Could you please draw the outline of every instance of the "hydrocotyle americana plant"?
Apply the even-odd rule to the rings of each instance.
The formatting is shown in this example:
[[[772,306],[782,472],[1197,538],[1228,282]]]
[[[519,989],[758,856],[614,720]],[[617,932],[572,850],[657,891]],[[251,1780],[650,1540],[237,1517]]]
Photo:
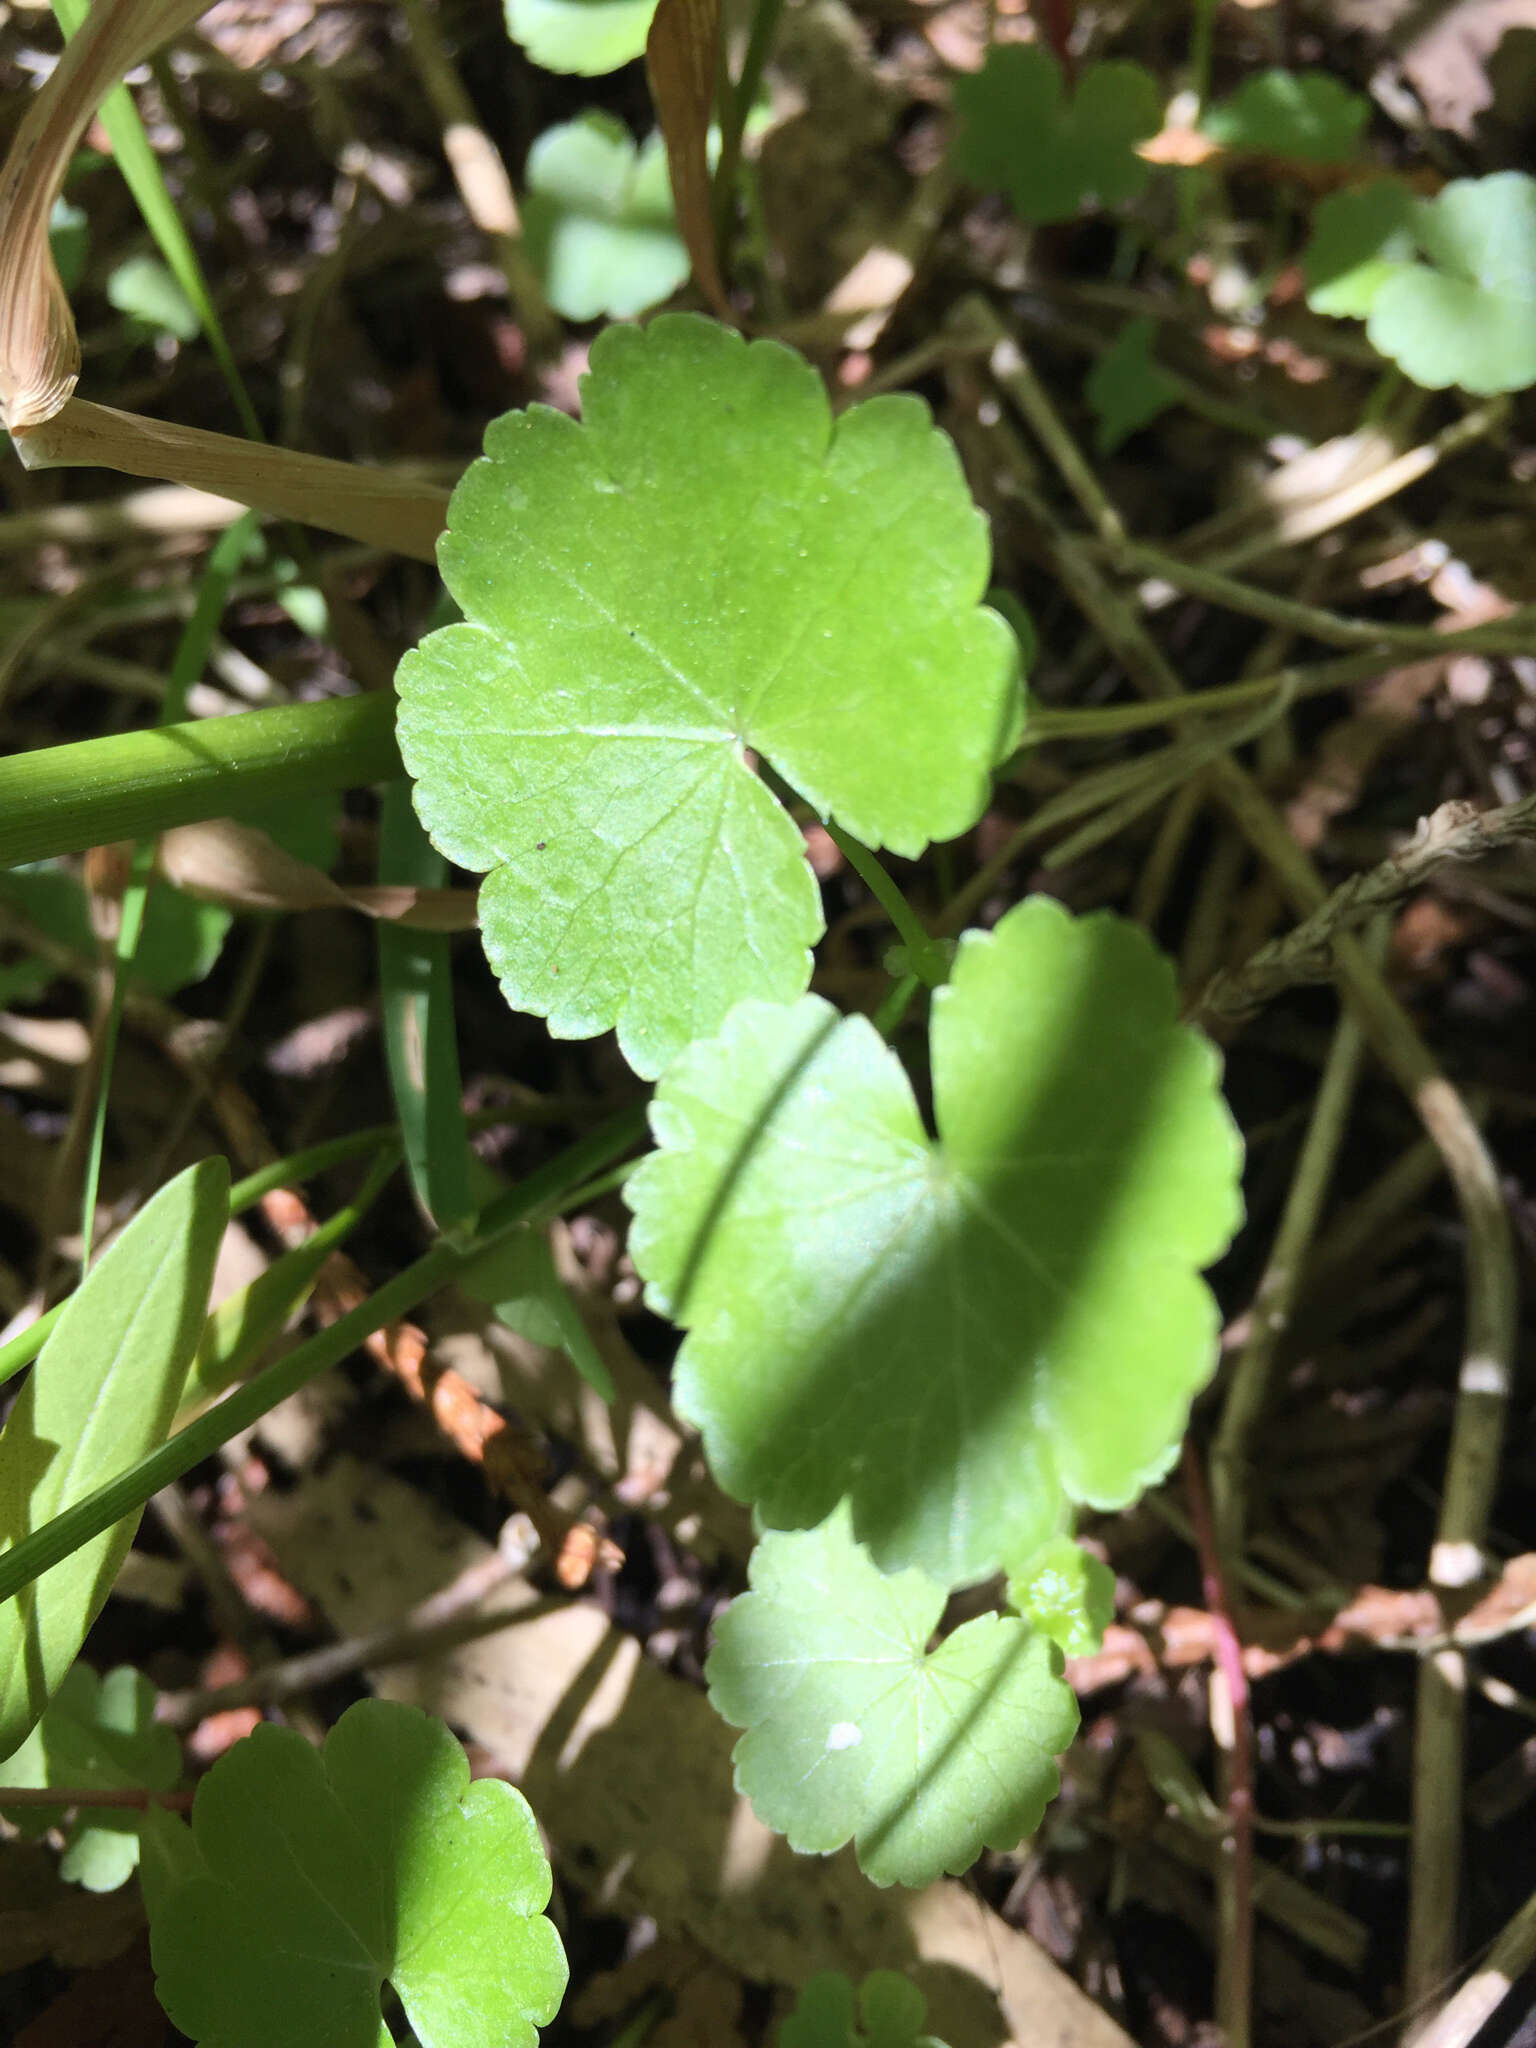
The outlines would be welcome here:
[[[796,354],[690,314],[600,336],[578,421],[540,407],[502,419],[454,496],[441,566],[464,618],[431,634],[399,667],[399,739],[420,817],[441,854],[483,872],[482,939],[510,1003],[570,1037],[611,1029],[636,1070],[660,1078],[651,1111],[655,1150],[630,1177],[631,1251],[653,1307],[683,1329],[674,1393],[725,1489],[752,1507],[763,1532],[750,1590],[726,1620],[708,1676],[720,1712],[743,1729],[737,1777],[765,1820],[806,1851],[849,1841],[875,1882],[918,1884],[1017,1842],[1037,1824],[1076,1721],[1062,1651],[1090,1646],[1108,1611],[1105,1588],[1069,1537],[1077,1507],[1122,1505],[1166,1469],[1215,1354],[1216,1310],[1201,1276],[1237,1223],[1239,1151],[1211,1045],[1179,1021],[1172,969],[1135,926],[1031,898],[948,953],[925,936],[867,849],[913,855],[975,822],[1024,715],[1017,634],[984,604],[991,550],[952,446],[917,399],[878,398],[833,418],[820,377]],[[806,993],[823,918],[803,829],[829,822],[874,877],[932,996],[927,1052],[910,1073],[874,1024]],[[475,1264],[536,1206],[515,1190],[382,1291],[397,1314],[449,1276],[522,1300],[531,1283]],[[949,1593],[1000,1574],[1007,1600],[934,1644]],[[220,1440],[217,1408],[167,1445],[154,1484]],[[263,1378],[287,1388],[347,1350],[330,1332]],[[220,2040],[218,2018],[171,1985],[172,2011]],[[259,1380],[233,1399],[230,1430],[270,1406]],[[89,1613],[71,1608],[58,1634],[64,1670]],[[405,1996],[398,1970],[365,1928],[357,1942]],[[16,1703],[18,1741],[47,1703],[41,1690]]]
[[[652,1307],[685,1329],[673,1390],[720,1480],[767,1528],[750,1593],[726,1622],[709,1676],[721,1712],[744,1727],[738,1782],[796,1847],[826,1850],[850,1838],[875,1881],[920,1884],[1034,1828],[1075,1718],[1057,1639],[1086,1647],[1107,1603],[1067,1536],[1077,1505],[1120,1506],[1166,1469],[1215,1354],[1216,1308],[1200,1276],[1236,1228],[1240,1153],[1210,1044],[1179,1022],[1172,970],[1136,927],[1032,899],[961,943],[931,1007],[932,1132],[902,1062],[871,1023],[805,994],[822,915],[792,804],[871,845],[911,855],[973,823],[1022,715],[1016,636],[984,606],[989,546],[951,447],[916,400],[879,398],[833,421],[819,377],[796,354],[687,314],[599,337],[578,423],[540,407],[500,420],[454,497],[440,559],[465,621],[435,631],[399,667],[400,741],[421,819],[443,854],[484,872],[483,941],[510,1003],[570,1037],[611,1028],[639,1072],[661,1078],[651,1111],[656,1150],[628,1180],[632,1253]],[[950,1590],[1002,1571],[1017,1612],[928,1646]]]

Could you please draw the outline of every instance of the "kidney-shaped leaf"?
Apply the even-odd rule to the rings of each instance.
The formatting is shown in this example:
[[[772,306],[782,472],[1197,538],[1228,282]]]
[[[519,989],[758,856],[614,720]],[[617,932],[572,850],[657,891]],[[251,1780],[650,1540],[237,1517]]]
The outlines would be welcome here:
[[[498,1779],[471,1782],[465,1753],[444,1726],[414,1708],[365,1700],[344,1713],[318,1753],[297,1734],[265,1725],[226,1753],[199,1786],[192,1822],[203,1869],[151,1893],[151,1943],[159,1999],[176,2027],[208,2048],[375,2048],[383,2033],[379,1995],[387,1978],[399,1995],[421,2048],[530,2048],[558,2008],[568,1974],[558,1935],[544,1916],[552,1881],[532,1814],[518,1790]]]
[[[120,1666],[100,1678],[85,1662],[75,1662],[35,1728],[5,1766],[5,1781],[14,1786],[103,1790],[131,1788],[166,1792],[176,1784],[181,1768],[180,1746],[174,1731],[155,1722],[156,1689],[134,1667]],[[128,1808],[82,1808],[65,1823],[66,1845],[60,1868],[65,1878],[97,1893],[116,1889],[130,1877],[139,1860],[141,1813]]]
[[[814,1531],[765,1536],[751,1559],[751,1592],[734,1602],[719,1626],[707,1669],[711,1700],[725,1719],[747,1731],[735,1749],[735,1779],[761,1819],[802,1852],[827,1853],[853,1838],[860,1865],[877,1884],[921,1885],[968,1868],[985,1847],[1010,1850],[1035,1828],[1059,1784],[1054,1759],[1071,1742],[1079,1718],[1057,1646],[1022,1622],[990,1615],[969,1621],[930,1653],[926,1645],[945,1607],[945,1589],[915,1570],[884,1577],[853,1537],[845,1507]]]
[[[1208,110],[1201,123],[1201,131],[1230,150],[1264,153],[1322,164],[1345,162],[1354,153],[1369,114],[1369,102],[1326,71],[1273,68],[1248,77],[1233,96]]]
[[[159,1191],[93,1267],[68,1301],[0,1432],[0,1554],[156,1448],[169,1432],[204,1323],[214,1264],[228,1216],[228,1172],[224,1160],[214,1157],[189,1168]],[[0,1608],[0,1759],[10,1755],[42,1715],[105,1601],[138,1525],[136,1514],[74,1552]]]
[[[1096,416],[1095,444],[1101,454],[1111,454],[1121,443],[1179,402],[1182,387],[1157,364],[1154,354],[1155,322],[1145,316],[1131,319],[1095,363],[1084,383],[1084,396]]]
[[[659,1087],[651,1115],[658,1148],[628,1181],[632,1252],[652,1305],[689,1328],[673,1382],[679,1409],[700,1428],[717,1478],[776,1527],[813,1525],[848,1494],[857,1532],[884,1568],[915,1564],[952,1586],[1019,1562],[1062,1527],[1067,1501],[1121,1505],[1167,1466],[1191,1397],[1215,1364],[1216,1309],[1197,1271],[1220,1253],[1237,1221],[1239,1141],[1219,1093],[1215,1050],[1178,1020],[1172,969],[1137,928],[1104,914],[1078,920],[1038,897],[1011,910],[992,934],[966,934],[949,984],[934,997],[932,1059],[939,1142],[928,1139],[904,1069],[868,1023],[809,997],[790,1008],[743,1004],[715,1039],[690,1047]]]
[[[642,56],[657,0],[506,0],[507,31],[535,64],[552,72],[593,76],[611,72]]]
[[[528,154],[524,221],[529,251],[551,304],[569,320],[628,319],[669,297],[689,274],[689,257],[676,227],[664,139],[657,130],[638,148],[624,125],[605,112],[589,111],[540,135]]]
[[[1432,390],[1454,385],[1476,395],[1521,390],[1536,382],[1536,179],[1516,170],[1452,182],[1431,200],[1416,203],[1413,228],[1426,262],[1407,266],[1384,280],[1372,301],[1367,330],[1372,345],[1395,362],[1415,382]]]
[[[557,1036],[588,1036],[616,1025],[627,1058],[649,1076],[746,996],[790,1000],[805,987],[822,914],[799,831],[753,766],[759,753],[815,807],[866,841],[910,854],[967,828],[985,805],[991,767],[1016,730],[1017,648],[1001,620],[982,606],[990,549],[952,447],[917,399],[880,396],[833,421],[820,379],[803,359],[771,341],[751,344],[698,315],[662,315],[646,329],[611,327],[594,344],[580,423],[540,406],[500,419],[454,496],[439,559],[466,621],[431,634],[399,667],[400,741],[422,819],[438,848],[463,866],[490,871],[479,901],[484,945],[512,1007],[546,1017]]]
[[[927,2006],[921,1990],[907,1977],[895,1971],[872,1971],[857,1990],[842,1972],[822,1970],[806,1981],[799,1991],[795,2008],[780,2027],[776,2048],[946,2048],[944,2044],[922,2030]]]
[[[1370,343],[1419,385],[1435,390],[1454,385],[1477,395],[1521,390],[1536,382],[1536,179],[1518,170],[1450,182],[1431,200],[1412,200],[1402,187],[1383,182],[1320,207],[1315,237],[1305,259],[1313,310],[1367,317]]]
[[[1415,260],[1415,244],[1411,226],[1415,203],[1410,189],[1398,179],[1382,178],[1322,198],[1313,215],[1313,234],[1302,259],[1309,309],[1324,316],[1367,318],[1378,289],[1392,274]]]
[[[956,168],[974,184],[1005,192],[1021,219],[1041,223],[1071,219],[1090,198],[1109,206],[1137,197],[1151,174],[1135,145],[1157,133],[1162,123],[1162,100],[1152,75],[1135,62],[1115,61],[1086,65],[1069,100],[1058,61],[1039,44],[993,43],[982,71],[956,78],[953,97],[959,126],[950,152]]]

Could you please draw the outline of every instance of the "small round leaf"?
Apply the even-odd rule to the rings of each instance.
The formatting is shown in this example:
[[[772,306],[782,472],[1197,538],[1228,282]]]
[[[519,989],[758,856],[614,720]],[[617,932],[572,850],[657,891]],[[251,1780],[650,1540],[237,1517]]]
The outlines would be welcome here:
[[[192,1823],[204,1868],[152,1897],[152,1952],[159,1999],[175,2026],[206,2048],[376,2048],[381,2036],[381,1986],[392,1982],[422,2048],[529,2048],[559,2007],[568,1972],[558,1936],[544,1915],[552,1880],[532,1815],[520,1793],[500,1779],[471,1782],[465,1753],[444,1726],[409,1706],[365,1700],[343,1714],[318,1752],[293,1732],[264,1725],[225,1754],[199,1786]]]
[[[1328,199],[1319,206],[1314,236],[1304,258],[1310,308],[1326,315],[1365,317],[1370,342],[1417,384],[1433,390],[1454,385],[1480,396],[1519,390],[1536,383],[1536,177],[1509,171],[1448,183],[1432,200],[1416,201],[1404,185],[1388,179]]]
[[[1135,198],[1144,190],[1151,172],[1134,145],[1157,133],[1162,122],[1162,98],[1152,75],[1136,63],[1117,61],[1086,65],[1069,101],[1058,61],[1039,44],[992,44],[982,71],[955,79],[954,102],[959,126],[951,148],[952,161],[962,175],[980,187],[1004,191],[1021,219],[1041,223],[1072,219],[1088,199],[1108,207]]]
[[[15,1787],[170,1790],[181,1775],[180,1745],[173,1730],[155,1723],[156,1688],[138,1670],[121,1665],[100,1678],[89,1665],[76,1661],[28,1738],[4,1763],[5,1782]],[[64,1818],[65,1849],[60,1866],[61,1875],[93,1892],[113,1891],[127,1881],[139,1861],[141,1814],[131,1809],[85,1808]]]
[[[528,250],[552,306],[569,320],[628,319],[668,298],[689,274],[689,257],[676,228],[663,137],[655,131],[638,150],[625,125],[606,113],[591,111],[541,134],[529,152],[523,213]]]
[[[1114,1613],[1115,1577],[1111,1569],[1068,1536],[1060,1536],[1036,1552],[1009,1580],[1009,1601],[1062,1648],[1067,1656],[1086,1655],[1098,1649]]]
[[[911,1979],[895,1971],[871,1971],[856,1994],[852,1982],[839,1971],[819,1971],[801,1986],[795,2007],[779,2029],[776,2048],[944,2048],[944,2044],[922,2031],[926,2012],[926,1999]]]
[[[521,46],[534,64],[556,73],[596,76],[612,72],[642,56],[657,0],[505,0],[508,35]]]
[[[1120,444],[1180,401],[1180,385],[1158,365],[1153,354],[1155,324],[1149,316],[1129,320],[1109,348],[1099,356],[1085,381],[1084,396],[1097,418],[1095,441],[1100,454],[1111,454]]]
[[[861,1867],[876,1884],[922,1885],[968,1868],[985,1847],[1010,1850],[1037,1826],[1059,1783],[1054,1759],[1072,1741],[1079,1715],[1056,1645],[1021,1622],[992,1615],[969,1621],[930,1652],[926,1647],[945,1605],[945,1589],[915,1570],[884,1577],[853,1537],[847,1509],[841,1506],[819,1529],[769,1535],[757,1547],[751,1564],[751,1591],[734,1603],[719,1626],[707,1670],[712,1702],[725,1719],[747,1730],[735,1750],[735,1779],[761,1819],[802,1852],[829,1853],[853,1838]]]
[[[1249,76],[1233,96],[1211,108],[1201,122],[1201,131],[1230,150],[1262,153],[1319,164],[1345,163],[1354,153],[1369,115],[1369,103],[1326,71],[1271,69]]]
[[[1371,303],[1367,332],[1371,343],[1421,386],[1435,390],[1453,385],[1479,395],[1522,390],[1536,382],[1536,177],[1510,170],[1483,178],[1454,181],[1414,209],[1413,230],[1426,262],[1406,266],[1382,282]]]
[[[1407,186],[1395,179],[1383,178],[1321,199],[1313,215],[1313,234],[1302,260],[1309,309],[1323,316],[1367,318],[1379,288],[1397,271],[1415,260],[1415,246],[1411,226],[1415,201]]]

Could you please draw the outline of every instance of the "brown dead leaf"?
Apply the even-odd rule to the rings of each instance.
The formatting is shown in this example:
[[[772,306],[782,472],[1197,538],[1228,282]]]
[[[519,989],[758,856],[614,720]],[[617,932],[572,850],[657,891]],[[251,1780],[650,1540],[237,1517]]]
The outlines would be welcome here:
[[[1223,146],[1196,130],[1185,127],[1166,128],[1135,147],[1136,153],[1152,164],[1194,167],[1206,164],[1227,154]]]
[[[657,117],[664,136],[677,220],[696,281],[712,308],[728,322],[732,317],[718,263],[707,142],[714,105],[720,34],[720,0],[660,0],[647,40],[646,66]]]
[[[206,0],[95,0],[85,22],[24,112],[0,175],[0,411],[13,434],[48,421],[69,401],[79,375],[80,351],[74,322],[50,247],[49,219],[74,150],[106,94],[137,63],[204,11]]]
[[[619,2020],[643,2006],[648,1996],[663,1994],[668,2009],[646,2036],[648,2048],[738,2048],[743,2039],[742,2024],[743,1981],[691,1941],[662,1938],[615,1968],[589,1979],[565,2010],[570,2023],[583,2028]]]
[[[223,818],[175,828],[160,835],[156,868],[167,881],[191,896],[238,910],[289,911],[344,908],[384,921],[443,933],[474,928],[477,921],[476,894],[473,890],[420,888],[406,885],[342,886],[316,867],[293,856],[257,828]]]

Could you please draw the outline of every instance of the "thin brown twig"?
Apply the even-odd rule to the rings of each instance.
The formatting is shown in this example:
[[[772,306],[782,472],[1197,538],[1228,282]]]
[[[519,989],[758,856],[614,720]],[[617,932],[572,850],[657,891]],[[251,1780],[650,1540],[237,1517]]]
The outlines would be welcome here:
[[[48,1788],[0,1787],[0,1811],[31,1809],[109,1809],[145,1811],[152,1805],[183,1812],[191,1810],[194,1794],[189,1791],[154,1792],[135,1787],[109,1788]]]
[[[512,1604],[485,1608],[480,1604],[518,1578],[537,1548],[538,1538],[525,1517],[514,1517],[504,1528],[495,1551],[471,1564],[449,1584],[383,1627],[269,1663],[224,1686],[160,1694],[155,1719],[180,1730],[194,1727],[207,1716],[239,1707],[280,1704],[309,1689],[361,1670],[412,1661],[534,1618],[546,1604],[531,1596]]]

